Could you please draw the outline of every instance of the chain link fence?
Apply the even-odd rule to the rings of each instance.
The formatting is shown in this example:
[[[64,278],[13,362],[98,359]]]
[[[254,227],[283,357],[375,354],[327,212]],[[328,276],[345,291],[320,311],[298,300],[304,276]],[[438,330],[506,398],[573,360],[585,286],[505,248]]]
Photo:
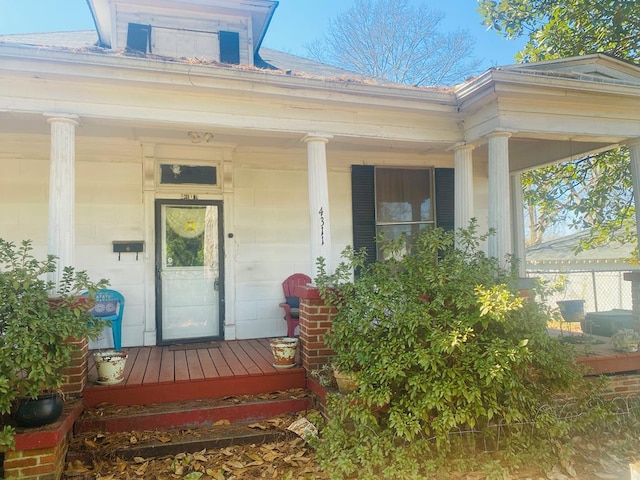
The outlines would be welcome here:
[[[623,280],[624,271],[612,271],[582,270],[570,271],[528,270],[526,274],[530,277],[537,277],[545,281],[553,283],[564,281],[565,286],[564,290],[549,296],[548,301],[549,308],[557,308],[556,301],[567,300],[581,299],[585,301],[585,312],[601,312],[616,309],[632,310],[631,282]]]

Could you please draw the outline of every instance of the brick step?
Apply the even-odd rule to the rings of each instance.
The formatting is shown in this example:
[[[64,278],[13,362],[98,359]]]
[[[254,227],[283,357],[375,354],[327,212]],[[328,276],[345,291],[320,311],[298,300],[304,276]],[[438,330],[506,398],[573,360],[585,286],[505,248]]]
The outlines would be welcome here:
[[[136,406],[102,405],[86,409],[75,425],[75,434],[95,432],[119,432],[189,428],[207,426],[226,421],[230,423],[249,422],[307,410],[311,407],[311,399],[306,389],[295,389],[265,394],[245,395],[215,399]]]

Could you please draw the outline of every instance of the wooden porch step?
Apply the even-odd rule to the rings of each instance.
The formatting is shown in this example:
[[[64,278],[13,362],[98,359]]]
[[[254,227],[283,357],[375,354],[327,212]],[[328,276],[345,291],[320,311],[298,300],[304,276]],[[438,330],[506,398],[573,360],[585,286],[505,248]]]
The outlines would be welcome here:
[[[124,382],[108,386],[96,384],[97,374],[92,357],[88,366],[88,383],[83,392],[84,401],[89,408],[104,403],[109,403],[122,406],[180,402],[220,398],[241,395],[251,395],[306,387],[306,371],[301,367],[279,369],[274,367],[268,339],[247,340],[222,342],[213,348],[201,348],[178,350],[167,347],[142,347],[125,349],[128,353]]]
[[[90,465],[94,459],[108,457],[113,458],[117,457],[124,460],[132,460],[137,457],[146,458],[155,458],[178,454],[199,452],[205,449],[209,450],[229,447],[237,445],[258,444],[280,442],[297,438],[294,433],[285,429],[294,418],[290,416],[271,420],[280,420],[280,425],[269,421],[259,424],[246,422],[185,430],[184,429],[152,433],[146,432],[129,432],[121,434],[120,438],[98,437],[92,434],[81,434],[75,437],[71,443],[67,457],[67,462],[81,461]],[[138,439],[134,444],[130,439],[134,436]]]
[[[297,389],[266,394],[238,396],[216,399],[147,405],[143,406],[119,406],[110,404],[86,409],[75,425],[75,434],[94,432],[104,433],[193,428],[220,424],[254,421],[304,411],[311,408],[311,399],[306,389]]]

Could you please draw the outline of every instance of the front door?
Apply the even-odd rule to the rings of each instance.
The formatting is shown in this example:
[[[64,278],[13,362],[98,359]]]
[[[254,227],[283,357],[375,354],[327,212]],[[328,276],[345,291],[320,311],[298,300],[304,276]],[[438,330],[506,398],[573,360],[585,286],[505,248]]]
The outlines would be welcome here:
[[[156,200],[156,314],[159,345],[222,339],[224,317],[222,227],[222,202],[212,201],[198,201]]]

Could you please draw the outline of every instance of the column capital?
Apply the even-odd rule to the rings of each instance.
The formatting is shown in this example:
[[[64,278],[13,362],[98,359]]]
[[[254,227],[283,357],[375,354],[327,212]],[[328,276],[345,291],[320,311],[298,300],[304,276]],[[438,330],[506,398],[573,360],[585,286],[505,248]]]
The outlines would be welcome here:
[[[300,140],[306,143],[313,142],[317,142],[328,143],[329,140],[333,138],[333,135],[324,133],[315,132],[313,133],[308,133]]]
[[[52,113],[44,113],[43,116],[48,120],[46,121],[50,124],[54,122],[58,122],[69,123],[75,126],[79,126],[79,117],[74,114]]]
[[[485,136],[489,139],[494,138],[509,138],[516,132],[515,130],[505,129],[496,129],[494,130]]]
[[[460,151],[471,151],[475,149],[475,145],[469,143],[463,142],[459,142],[454,145],[448,150],[451,150],[455,152]]]

